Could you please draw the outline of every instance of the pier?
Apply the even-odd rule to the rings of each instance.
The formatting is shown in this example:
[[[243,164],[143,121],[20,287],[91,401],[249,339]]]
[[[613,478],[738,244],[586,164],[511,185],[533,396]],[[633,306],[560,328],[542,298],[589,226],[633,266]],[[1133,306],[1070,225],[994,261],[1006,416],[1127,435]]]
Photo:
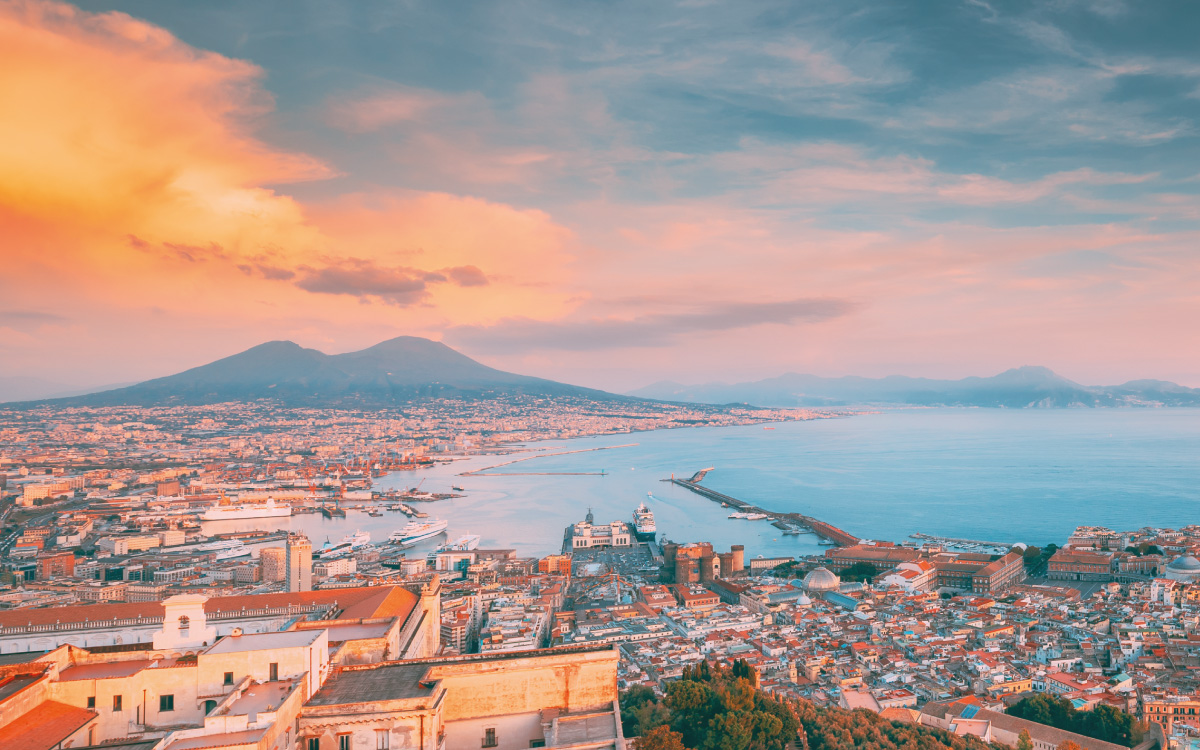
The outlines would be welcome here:
[[[785,530],[789,528],[803,528],[822,538],[833,542],[838,546],[850,546],[859,543],[860,539],[837,527],[812,517],[796,513],[782,513],[759,507],[700,485],[699,482],[713,467],[698,472],[687,480],[672,478],[666,481],[689,490],[711,500],[744,512],[762,513],[768,516],[775,527]]]

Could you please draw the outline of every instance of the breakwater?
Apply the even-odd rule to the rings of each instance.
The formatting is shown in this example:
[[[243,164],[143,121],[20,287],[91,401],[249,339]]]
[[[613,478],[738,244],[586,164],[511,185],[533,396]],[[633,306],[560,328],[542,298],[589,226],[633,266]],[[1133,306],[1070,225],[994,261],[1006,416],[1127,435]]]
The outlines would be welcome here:
[[[839,546],[849,546],[859,543],[859,538],[833,525],[807,515],[796,513],[783,513],[763,508],[703,486],[699,482],[712,468],[698,472],[689,479],[678,479],[673,477],[667,480],[663,480],[684,488],[725,506],[735,508],[740,512],[765,514],[775,526],[786,531],[790,529],[804,529]]]

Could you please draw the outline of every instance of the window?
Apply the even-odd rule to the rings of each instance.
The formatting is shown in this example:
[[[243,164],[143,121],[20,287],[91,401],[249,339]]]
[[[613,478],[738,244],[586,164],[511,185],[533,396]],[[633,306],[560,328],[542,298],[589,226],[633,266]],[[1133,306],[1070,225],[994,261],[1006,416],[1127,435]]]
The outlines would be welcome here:
[[[112,701],[112,709],[114,712],[118,712],[122,711],[122,695],[114,695]]]
[[[307,741],[307,750],[320,750],[320,737],[310,737]]]
[[[172,693],[171,695],[161,695],[159,699],[159,711],[162,712],[174,711],[174,697]]]
[[[351,744],[351,734],[341,734],[337,736],[338,742],[338,750],[350,750]]]
[[[224,672],[224,685],[228,686],[233,685],[234,679],[234,672]]]
[[[546,739],[535,739],[530,741],[530,748],[544,748],[546,745]]]
[[[179,617],[178,622],[179,634],[182,636],[187,636],[189,632],[190,620],[188,616],[184,615]]]
[[[87,709],[94,709],[96,706],[96,698],[93,696],[87,698]]]
[[[389,741],[390,735],[389,730],[383,729],[379,729],[375,731],[376,739],[376,750],[389,750]]]
[[[269,681],[277,681],[279,678],[279,667],[278,663],[269,663]]]
[[[482,744],[482,747],[487,748],[497,747],[498,745],[496,733],[496,728],[486,728]]]

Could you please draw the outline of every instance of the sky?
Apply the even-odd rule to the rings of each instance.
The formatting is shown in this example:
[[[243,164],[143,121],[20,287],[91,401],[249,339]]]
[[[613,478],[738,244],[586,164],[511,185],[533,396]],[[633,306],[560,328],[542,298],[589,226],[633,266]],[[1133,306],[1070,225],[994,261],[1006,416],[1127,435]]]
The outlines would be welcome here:
[[[0,0],[0,374],[86,386],[135,381],[183,370],[270,340],[290,340],[331,353],[355,350],[401,334],[434,337],[494,367],[622,392],[664,379],[690,383],[759,379],[785,373],[960,377],[1040,364],[1087,385],[1156,377],[1200,387],[1200,6],[1190,0],[730,2],[263,1],[61,3]]]

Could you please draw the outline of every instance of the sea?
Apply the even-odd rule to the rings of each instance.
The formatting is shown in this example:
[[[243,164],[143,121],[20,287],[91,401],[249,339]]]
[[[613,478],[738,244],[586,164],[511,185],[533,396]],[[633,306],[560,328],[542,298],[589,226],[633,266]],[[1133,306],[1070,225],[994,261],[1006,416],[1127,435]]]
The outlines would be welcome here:
[[[463,497],[411,505],[449,522],[448,538],[470,533],[482,535],[481,549],[514,548],[521,556],[539,556],[560,551],[565,527],[592,512],[596,521],[628,520],[641,501],[654,511],[660,537],[679,542],[710,541],[719,552],[743,543],[748,558],[819,554],[825,549],[813,535],[786,536],[767,522],[727,518],[732,510],[664,480],[712,467],[703,484],[720,492],[772,510],[800,512],[828,522],[862,538],[903,542],[916,533],[1003,543],[1062,544],[1077,525],[1098,525],[1121,530],[1200,523],[1200,409],[895,409],[833,418],[750,426],[685,428],[513,445],[511,455],[471,456],[415,472],[398,472],[376,480],[375,490],[410,488],[446,493],[461,485]],[[387,512],[379,518],[351,509],[344,520],[315,515],[204,523],[206,533],[260,528],[289,529],[305,532],[317,547],[361,529],[379,543],[408,521],[401,513]],[[433,549],[443,538],[415,547],[413,554]],[[492,467],[485,475],[467,473]]]

